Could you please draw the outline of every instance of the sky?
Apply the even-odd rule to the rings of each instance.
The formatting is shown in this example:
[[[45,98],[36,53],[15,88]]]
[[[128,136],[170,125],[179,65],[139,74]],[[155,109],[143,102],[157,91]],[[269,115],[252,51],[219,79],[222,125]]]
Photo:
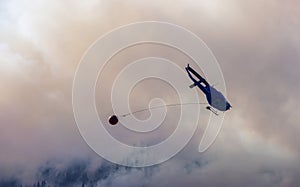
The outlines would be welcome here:
[[[300,91],[300,24],[299,1],[293,0],[282,1],[276,0],[243,0],[204,0],[144,1],[132,0],[128,1],[114,0],[68,1],[0,0],[0,173],[0,186],[18,186],[22,184],[32,185],[37,181],[45,180],[49,185],[70,186],[80,186],[84,183],[96,186],[215,186],[296,187],[300,186],[300,144],[300,126],[300,110],[298,106]],[[192,140],[182,151],[167,162],[149,168],[128,168],[109,163],[92,151],[82,138],[76,125],[72,108],[72,86],[76,69],[83,54],[97,38],[117,27],[139,21],[164,21],[185,27],[202,39],[213,52],[221,67],[227,87],[227,96],[234,108],[226,113],[222,129],[214,144],[204,153],[197,153],[197,145],[207,119],[206,111]],[[163,56],[178,63],[183,68],[186,63],[184,57],[168,47],[149,45],[130,47],[126,53],[112,59],[111,64],[128,63],[134,59],[149,55]],[[171,109],[162,128],[150,135],[138,134],[134,136],[120,129],[108,127],[108,131],[119,139],[128,143],[145,143],[161,140],[172,132],[178,111]],[[145,107],[153,95],[167,99],[174,91],[165,83],[149,79],[137,87],[130,101],[133,108]],[[112,112],[108,102],[106,89],[112,85],[109,78],[118,72],[120,67],[111,65],[106,73],[98,81],[103,83],[104,88],[97,88],[97,105],[104,113],[99,115],[104,118]],[[148,85],[159,85],[158,89],[150,90]],[[137,103],[134,99],[142,96],[143,100]],[[206,99],[199,92],[200,98]]]

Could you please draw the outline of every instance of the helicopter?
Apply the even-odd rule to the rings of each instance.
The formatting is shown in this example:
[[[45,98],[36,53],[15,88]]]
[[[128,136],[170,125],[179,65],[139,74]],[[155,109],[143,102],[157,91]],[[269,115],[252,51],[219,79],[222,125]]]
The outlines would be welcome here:
[[[218,111],[216,110],[222,111],[226,111],[231,109],[232,107],[228,101],[226,99],[223,94],[212,86],[201,76],[192,68],[188,64],[186,68],[185,68],[188,74],[188,75],[193,82],[194,83],[188,87],[193,88],[197,86],[206,96],[209,105],[205,108],[209,110],[216,115],[218,115]],[[124,114],[120,115],[113,115],[109,116],[108,120],[111,125],[116,125],[119,121],[119,117],[124,117],[135,114],[136,113],[143,112],[152,109],[156,109],[164,107],[168,107],[185,105],[196,104],[207,104],[205,103],[174,103],[172,104],[168,104],[147,108],[142,109]],[[196,78],[192,77],[195,76]]]
[[[217,110],[225,112],[224,111],[230,110],[230,108],[232,108],[231,104],[229,103],[222,93],[212,86],[199,74],[192,68],[191,68],[189,64],[188,63],[186,68],[185,68],[188,74],[188,75],[193,82],[194,83],[189,86],[191,88],[193,88],[197,86],[206,96],[207,101],[209,105],[205,108],[207,109],[214,113],[216,115],[218,115],[218,111]]]

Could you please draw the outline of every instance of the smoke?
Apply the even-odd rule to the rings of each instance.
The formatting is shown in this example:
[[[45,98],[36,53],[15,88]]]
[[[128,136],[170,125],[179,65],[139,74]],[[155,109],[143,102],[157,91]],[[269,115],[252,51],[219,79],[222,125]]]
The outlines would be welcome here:
[[[25,2],[15,0],[9,1],[0,1],[0,150],[0,186],[16,186],[22,183],[32,185],[37,181],[45,180],[48,184],[64,186],[96,185],[101,186],[255,186],[283,186],[288,187],[299,186],[299,166],[298,162],[300,153],[299,141],[299,112],[298,106],[300,90],[299,79],[300,42],[299,3],[291,0],[284,3],[277,1],[246,1],[242,2],[233,0],[226,2],[216,0],[210,1],[121,1],[116,0],[110,1],[39,1],[29,0]],[[105,162],[88,147],[77,130],[72,111],[71,95],[73,77],[81,56],[91,43],[104,33],[124,24],[146,20],[168,21],[188,28],[204,40],[215,54],[221,66],[227,84],[228,96],[233,108],[227,115],[220,135],[211,149],[201,154],[196,151],[204,126],[200,127],[188,147],[169,161],[152,168],[130,169]],[[160,138],[171,130],[166,128],[154,136]],[[118,132],[119,139],[127,139],[128,136]],[[168,122],[173,124],[173,119],[168,118]]]

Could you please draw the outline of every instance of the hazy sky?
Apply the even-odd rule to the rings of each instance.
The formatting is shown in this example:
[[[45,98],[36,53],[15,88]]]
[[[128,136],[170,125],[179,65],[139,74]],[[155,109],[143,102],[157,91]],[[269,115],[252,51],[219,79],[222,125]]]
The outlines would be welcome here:
[[[259,186],[300,187],[300,126],[300,110],[298,106],[300,91],[300,22],[300,1],[292,0],[285,1],[273,0],[260,1],[256,0],[226,0],[145,1],[95,0],[85,2],[77,0],[73,1],[33,1],[1,0],[0,5],[0,164],[0,182],[13,178],[29,184],[41,179],[39,174],[40,168],[50,163],[58,170],[69,166],[73,160],[82,160],[88,163],[85,170],[92,172],[103,163],[102,159],[89,148],[80,135],[73,116],[72,107],[72,84],[77,65],[85,50],[99,37],[112,29],[131,22],[152,20],[170,22],[187,28],[202,38],[214,53],[222,69],[226,83],[228,97],[234,108],[226,114],[222,130],[216,141],[208,151],[201,154],[197,152],[197,145],[203,128],[199,122],[199,128],[189,145],[175,157],[151,170],[110,170],[107,178],[97,182],[97,186],[237,186]],[[149,45],[136,49],[141,56],[158,54],[175,61],[174,52]],[[99,106],[104,101],[105,115],[109,115],[111,108],[107,105],[103,91],[97,89]],[[134,136],[124,135],[121,131],[114,134],[124,140],[129,137],[138,142],[141,135]],[[169,132],[171,127],[166,126],[161,132],[155,132],[154,137],[160,139]],[[135,55],[129,48],[126,61],[130,62],[130,54]],[[160,83],[166,94],[173,92]],[[176,111],[169,111],[169,116],[176,115]],[[166,124],[172,124],[172,119],[167,119]],[[132,105],[139,107],[133,98]],[[182,68],[186,63],[180,61]],[[148,96],[152,96],[149,89]],[[111,69],[115,72],[119,69]]]

